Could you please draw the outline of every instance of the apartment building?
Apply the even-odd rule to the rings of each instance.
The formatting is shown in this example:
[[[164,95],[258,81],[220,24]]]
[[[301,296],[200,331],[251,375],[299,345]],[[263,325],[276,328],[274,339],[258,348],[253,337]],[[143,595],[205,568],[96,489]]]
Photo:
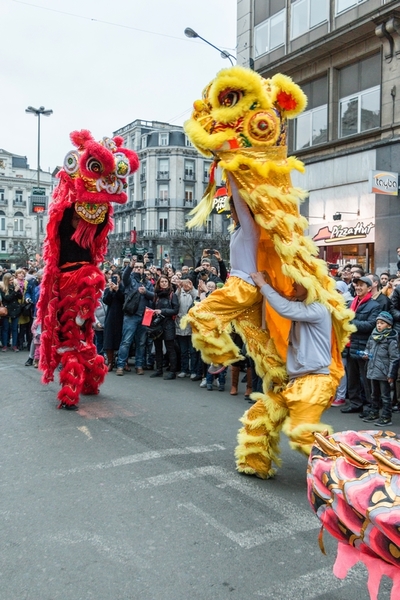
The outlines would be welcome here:
[[[306,164],[306,175],[293,173],[292,182],[310,192],[300,211],[310,220],[309,233],[319,248],[321,257],[331,263],[359,262],[376,273],[387,269],[396,272],[396,249],[400,244],[400,199],[398,189],[400,164],[400,1],[385,0],[238,0],[238,62],[244,66],[251,66],[264,77],[270,77],[279,72],[289,75],[308,95],[308,104],[305,112],[289,124],[288,151]]]
[[[137,152],[140,160],[140,170],[128,178],[128,202],[124,205],[114,207],[115,228],[109,239],[109,258],[116,258],[130,253],[134,240],[136,247],[152,253],[156,264],[161,264],[164,257],[168,255],[175,266],[185,263],[191,264],[202,248],[221,244],[221,240],[228,238],[227,230],[228,220],[216,212],[211,215],[204,229],[188,231],[186,227],[190,212],[201,199],[209,181],[209,169],[211,162],[198,153],[187,138],[182,127],[155,121],[144,121],[138,119],[114,132],[114,135],[123,136],[127,147]]]
[[[31,169],[27,161],[27,157],[14,154],[0,148],[0,265],[25,263],[28,258],[35,258],[39,241],[39,253],[41,253],[41,245],[45,236],[46,213],[45,209],[48,205],[48,201],[53,187],[51,173],[40,171],[40,190],[37,189],[37,170]],[[37,209],[41,212],[33,212]],[[37,229],[39,225],[39,233]]]

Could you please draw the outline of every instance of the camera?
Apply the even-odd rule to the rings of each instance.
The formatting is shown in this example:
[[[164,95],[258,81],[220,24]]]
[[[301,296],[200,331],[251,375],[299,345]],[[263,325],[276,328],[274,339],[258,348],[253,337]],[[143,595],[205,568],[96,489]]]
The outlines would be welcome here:
[[[118,277],[116,275],[112,275],[114,276],[111,276],[111,277],[112,284],[113,282],[116,286],[118,283]]]
[[[143,262],[144,260],[144,256],[142,254],[138,254],[137,257],[137,261],[139,262]]]

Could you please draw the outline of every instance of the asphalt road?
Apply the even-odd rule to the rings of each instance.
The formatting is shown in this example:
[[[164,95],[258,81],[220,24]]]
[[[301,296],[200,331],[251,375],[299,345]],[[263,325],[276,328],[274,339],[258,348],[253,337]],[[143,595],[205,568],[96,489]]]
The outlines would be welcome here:
[[[98,397],[83,398],[79,412],[56,410],[57,383],[42,387],[38,370],[23,366],[28,353],[5,353],[0,356],[1,457],[0,502],[1,527],[0,574],[0,600],[249,600],[367,600],[366,569],[358,564],[344,582],[332,575],[337,543],[325,532],[326,557],[321,554],[318,544],[319,522],[310,510],[306,496],[306,459],[289,449],[286,437],[282,436],[283,465],[274,480],[264,481],[236,473],[233,456],[240,416],[249,405],[242,396],[230,397],[229,392],[207,391],[188,379],[165,381],[129,373],[122,377],[109,373]],[[342,415],[338,408],[327,411],[325,420],[338,430],[363,428],[357,415]],[[379,600],[389,600],[391,584],[387,578],[381,584]],[[395,414],[392,429],[400,434],[400,414]]]

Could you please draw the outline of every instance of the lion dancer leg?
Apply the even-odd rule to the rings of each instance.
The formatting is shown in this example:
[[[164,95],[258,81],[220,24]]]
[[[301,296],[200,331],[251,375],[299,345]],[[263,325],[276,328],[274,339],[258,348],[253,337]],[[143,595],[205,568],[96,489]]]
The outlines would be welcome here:
[[[280,465],[279,448],[280,432],[288,414],[288,410],[279,393],[268,392],[268,394],[254,393],[251,398],[258,401],[244,414],[241,420],[244,426],[238,433],[238,445],[235,451],[237,470],[243,473],[256,476],[262,479],[267,479],[273,476],[276,471],[272,464]]]
[[[84,368],[84,381],[82,391],[82,395],[98,395],[100,386],[103,382],[108,371],[108,369],[104,362],[104,357],[97,354],[96,348],[93,343],[91,348],[82,353]]]
[[[95,267],[89,265],[71,273],[65,273],[61,275],[59,314],[60,330],[60,345],[57,351],[62,356],[61,360],[62,368],[60,375],[61,390],[58,395],[59,403],[59,408],[72,409],[78,405],[80,393],[97,394],[106,374],[106,370],[103,357],[98,355],[93,340],[92,324],[94,320],[94,313],[104,280],[100,271]]]
[[[334,377],[330,375],[316,374],[311,374],[296,379],[291,383],[287,387],[282,394],[285,399],[289,413],[289,417],[285,423],[283,429],[284,433],[289,436],[289,443],[292,448],[307,456],[311,453],[311,448],[315,440],[313,433],[327,431],[331,434],[334,430],[330,426],[321,422],[321,417],[324,411],[330,406],[335,394],[337,383]]]
[[[79,396],[83,386],[84,380],[84,366],[79,359],[79,353],[66,351],[62,356],[61,361],[62,368],[60,372],[60,380],[61,388],[57,397],[59,401],[58,409],[64,408],[68,410],[77,410],[77,406],[79,402]]]

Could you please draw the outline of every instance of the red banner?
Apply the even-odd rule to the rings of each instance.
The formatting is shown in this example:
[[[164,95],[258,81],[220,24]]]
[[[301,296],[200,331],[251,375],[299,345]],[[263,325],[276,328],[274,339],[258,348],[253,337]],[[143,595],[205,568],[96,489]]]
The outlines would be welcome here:
[[[137,234],[136,229],[132,230],[131,229],[130,236],[130,243],[132,244],[136,244],[137,240]]]

